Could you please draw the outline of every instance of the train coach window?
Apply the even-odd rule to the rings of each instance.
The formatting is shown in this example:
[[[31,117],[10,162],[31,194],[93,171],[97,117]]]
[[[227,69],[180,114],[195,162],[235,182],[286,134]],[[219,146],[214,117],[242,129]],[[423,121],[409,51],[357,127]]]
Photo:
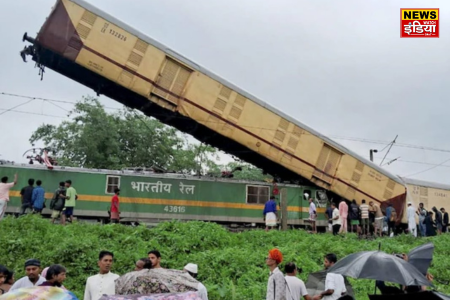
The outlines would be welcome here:
[[[262,204],[266,203],[269,198],[270,190],[271,189],[267,186],[259,186],[247,185],[247,203],[252,204]]]
[[[106,182],[106,194],[114,194],[114,189],[120,187],[120,177],[118,176],[109,176],[108,174]]]
[[[311,192],[311,190],[304,190],[303,196],[303,200],[309,201],[309,198],[313,196]]]

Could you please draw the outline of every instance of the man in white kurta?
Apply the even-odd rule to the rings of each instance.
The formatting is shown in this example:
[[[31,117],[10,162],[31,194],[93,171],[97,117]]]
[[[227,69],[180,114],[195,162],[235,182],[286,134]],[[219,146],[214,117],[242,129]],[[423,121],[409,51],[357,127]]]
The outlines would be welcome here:
[[[191,276],[197,280],[198,268],[197,264],[189,263],[184,267],[184,271],[189,273]],[[208,300],[208,296],[206,287],[200,282],[199,281],[197,288],[198,291],[197,291],[199,298],[201,298],[203,300]]]
[[[120,276],[110,272],[111,267],[113,262],[113,253],[106,251],[100,252],[98,264],[100,269],[99,274],[89,277],[87,280],[85,289],[84,300],[96,300],[100,299],[104,295],[115,295],[115,280]]]
[[[415,215],[416,215],[416,211],[411,202],[408,202],[407,214],[408,228],[409,232],[415,237],[417,237],[417,229]]]

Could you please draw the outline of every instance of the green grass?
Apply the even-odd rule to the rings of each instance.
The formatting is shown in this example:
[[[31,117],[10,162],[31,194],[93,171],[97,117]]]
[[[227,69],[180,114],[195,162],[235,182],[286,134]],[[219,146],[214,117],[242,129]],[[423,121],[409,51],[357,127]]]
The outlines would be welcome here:
[[[417,239],[407,236],[402,236],[372,241],[359,240],[353,235],[335,237],[329,234],[311,235],[302,230],[293,230],[285,232],[273,231],[267,233],[260,230],[241,233],[230,233],[215,223],[195,222],[184,223],[176,222],[165,222],[152,229],[141,227],[135,228],[118,225],[108,225],[72,224],[64,227],[50,224],[48,220],[33,216],[27,216],[17,219],[8,217],[0,222],[0,263],[15,270],[17,279],[24,275],[23,265],[26,259],[37,258],[46,266],[56,263],[64,265],[68,270],[68,276],[64,285],[82,299],[86,278],[97,273],[97,261],[99,250],[112,250],[115,255],[114,273],[123,274],[134,269],[134,261],[145,256],[149,250],[158,249],[162,254],[162,267],[180,269],[189,262],[197,263],[199,267],[199,279],[207,286],[210,299],[219,300],[259,300],[264,299],[268,275],[265,258],[269,249],[277,246],[284,254],[284,262],[294,261],[304,269],[300,277],[306,282],[308,273],[323,269],[323,256],[330,252],[336,253],[339,259],[354,252],[378,249],[378,242],[382,242],[382,250],[388,252],[407,253],[414,247],[431,240],[436,247],[434,259],[430,271],[437,279],[450,280],[450,235],[423,239]],[[367,294],[373,293],[374,280],[351,280],[358,300],[368,299]],[[450,294],[450,287],[437,284],[437,290]]]

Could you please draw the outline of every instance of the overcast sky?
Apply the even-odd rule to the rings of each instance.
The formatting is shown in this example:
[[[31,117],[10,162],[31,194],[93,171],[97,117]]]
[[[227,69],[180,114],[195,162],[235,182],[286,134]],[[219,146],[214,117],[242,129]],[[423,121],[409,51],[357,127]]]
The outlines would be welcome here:
[[[392,148],[385,161],[400,158],[385,168],[398,175],[445,183],[450,176],[449,102],[450,72],[449,55],[450,1],[433,1],[433,8],[440,8],[440,39],[400,39],[400,8],[429,8],[429,1],[327,0],[316,1],[290,0],[166,0],[162,1],[138,0],[89,0],[92,4],[148,35],[256,96],[365,157],[369,158],[369,149],[383,149],[384,145],[370,141],[391,141],[398,133],[397,145]],[[34,37],[50,12],[55,0],[15,0],[2,4],[0,35],[2,39],[0,62],[0,92],[71,101],[76,101],[84,95],[95,95],[93,91],[48,69],[42,82],[33,62],[23,63],[18,53],[26,45],[21,41],[24,31]],[[1,158],[18,162],[27,162],[21,155],[31,147],[28,141],[33,131],[42,123],[59,124],[66,116],[66,111],[47,102],[36,100],[15,109],[29,114],[5,110],[30,100],[0,95],[0,119],[3,135],[0,151]],[[105,106],[120,108],[120,103],[102,96],[101,101]],[[379,164],[386,151],[375,154],[375,162]],[[73,105],[57,103],[69,111]],[[419,147],[436,148],[444,151],[423,150]],[[404,145],[417,145],[420,149]]]

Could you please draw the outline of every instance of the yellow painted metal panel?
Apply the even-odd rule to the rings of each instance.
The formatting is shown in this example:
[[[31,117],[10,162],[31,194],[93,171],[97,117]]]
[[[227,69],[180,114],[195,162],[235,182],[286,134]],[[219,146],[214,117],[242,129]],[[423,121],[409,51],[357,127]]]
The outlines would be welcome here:
[[[431,211],[434,206],[439,210],[443,207],[445,208],[447,212],[450,211],[450,190],[432,188],[430,187],[425,187],[409,184],[407,184],[409,194],[407,200],[405,204],[405,212],[406,210],[408,201],[411,201],[416,209],[419,207],[419,203],[423,203],[424,207],[427,211]],[[406,214],[405,214],[402,221],[406,223]]]

